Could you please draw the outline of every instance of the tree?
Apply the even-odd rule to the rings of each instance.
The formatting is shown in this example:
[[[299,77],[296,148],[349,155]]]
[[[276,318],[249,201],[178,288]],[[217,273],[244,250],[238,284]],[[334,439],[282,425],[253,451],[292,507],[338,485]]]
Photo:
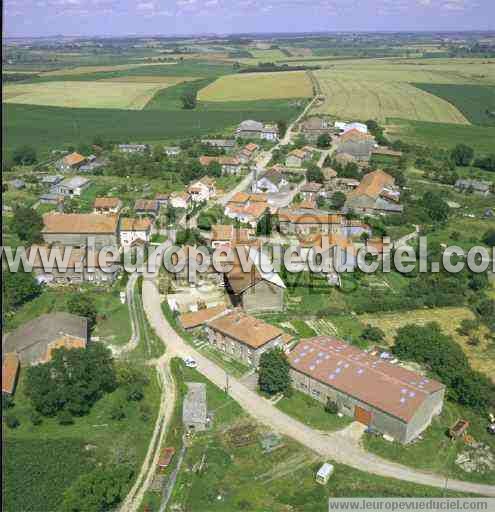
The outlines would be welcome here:
[[[469,166],[474,157],[474,151],[471,147],[464,144],[459,144],[451,151],[451,157],[454,162],[458,166]]]
[[[450,208],[443,198],[439,193],[428,191],[423,196],[422,200],[422,204],[428,215],[432,221],[437,222],[443,222],[447,220],[449,213]]]
[[[116,509],[118,504],[123,498],[129,482],[133,476],[134,472],[132,468],[129,464],[119,464],[112,467],[97,467],[92,471],[82,475],[65,491],[62,506],[62,512],[99,512]]]
[[[32,208],[25,206],[14,206],[13,217],[11,228],[21,240],[29,245],[42,242],[41,232],[43,228],[43,218],[37,211]]]
[[[197,105],[197,95],[196,91],[192,90],[187,90],[182,94],[181,99],[183,107],[183,109],[190,110],[195,109]]]
[[[217,161],[214,161],[210,162],[207,168],[208,175],[214,177],[220,177],[222,174],[222,168],[221,164]]]
[[[14,429],[20,426],[20,422],[18,418],[15,415],[11,414],[7,414],[6,417],[6,423],[9,429]]]
[[[321,134],[317,139],[317,140],[316,144],[318,148],[325,149],[330,147],[331,145],[331,139],[330,135],[325,133],[326,134]]]
[[[458,329],[457,328],[458,333],[464,336],[469,336],[475,331],[479,328],[479,321],[474,319],[463,319],[460,323]]]
[[[72,415],[83,415],[89,412],[93,404],[97,401],[106,393],[113,391],[118,386],[110,350],[103,345],[95,343],[90,345],[85,349],[69,349],[62,348],[54,350],[51,361],[30,367],[26,371],[26,393],[35,409],[44,416],[55,416],[63,410]]]
[[[89,295],[85,295],[80,293],[75,293],[70,296],[67,304],[69,313],[87,318],[90,331],[96,323],[97,311],[93,301]]]
[[[337,403],[329,398],[328,398],[324,408],[327,413],[332,414],[337,414],[339,410],[338,405]]]
[[[374,342],[382,342],[385,338],[385,334],[382,329],[370,325],[366,325],[363,330],[361,336],[364,340]]]
[[[20,165],[31,165],[37,162],[36,152],[34,148],[28,145],[23,146],[18,148],[14,151],[13,156],[13,160],[15,164]]]
[[[2,293],[5,311],[11,311],[18,308],[27,302],[32,300],[42,292],[41,287],[33,276],[33,274],[21,271],[15,272],[11,272],[7,269],[3,272],[2,285]]]
[[[311,163],[308,167],[306,173],[306,177],[308,182],[314,182],[323,183],[324,179],[323,173],[322,172],[320,168],[316,165]]]
[[[272,216],[269,210],[270,209],[266,209],[264,213],[260,219],[257,224],[256,230],[256,234],[259,235],[269,236],[272,232],[273,226],[273,221]]]
[[[487,245],[491,247],[495,247],[495,229],[489,229],[491,230],[486,231],[484,235],[483,236],[482,241]]]
[[[258,386],[261,391],[270,395],[287,392],[290,388],[291,380],[289,371],[290,367],[288,360],[284,352],[280,349],[272,349],[262,354],[259,361],[258,378]]]
[[[346,195],[342,192],[338,191],[333,194],[331,198],[331,201],[333,208],[340,210],[344,205],[346,201]]]
[[[282,138],[285,136],[287,129],[287,122],[283,120],[279,120],[277,123],[277,125],[279,133],[279,137]]]

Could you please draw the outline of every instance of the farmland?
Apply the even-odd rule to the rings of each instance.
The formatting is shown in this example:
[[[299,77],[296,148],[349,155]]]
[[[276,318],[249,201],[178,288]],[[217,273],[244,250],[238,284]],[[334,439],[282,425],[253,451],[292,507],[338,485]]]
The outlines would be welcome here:
[[[304,98],[312,96],[312,88],[310,80],[305,72],[279,72],[275,73],[250,73],[224,76],[220,78],[200,91],[199,96],[199,101],[213,101],[217,102],[226,101],[243,101],[269,99],[298,98]]]
[[[12,104],[6,104],[4,110],[4,149],[9,155],[16,147],[26,144],[30,144],[39,151],[41,155],[46,155],[49,150],[68,144],[88,143],[99,133],[109,140],[124,141],[157,142],[216,133],[222,134],[227,130],[232,130],[239,122],[239,112],[223,110],[201,111],[191,111],[179,110],[175,111],[147,110],[142,111],[134,110],[75,108],[71,109],[58,107]],[[261,121],[288,120],[297,114],[298,108],[293,106],[282,110],[254,110],[246,109],[243,114],[247,118],[255,118]]]
[[[457,109],[446,101],[418,89],[408,83],[377,81],[363,81],[359,79],[351,81],[345,79],[333,78],[332,73],[319,71],[315,73],[326,99],[325,103],[316,109],[317,111],[341,118],[348,119],[375,119],[383,123],[390,117],[398,117],[407,119],[460,124],[467,124],[467,120]]]
[[[413,84],[417,87],[429,93],[444,99],[458,108],[472,124],[482,125],[495,126],[495,86],[469,85],[437,84]]]
[[[488,154],[493,153],[493,140],[495,140],[495,127],[488,127],[480,126],[430,122],[399,119],[392,118],[388,120],[387,133],[392,139],[398,138],[408,142],[414,143],[427,146],[433,144],[436,146],[444,148],[452,148],[457,144],[467,144],[474,148],[476,152]]]
[[[361,322],[381,328],[386,334],[386,341],[391,344],[398,329],[406,324],[424,325],[430,322],[438,322],[441,326],[443,331],[451,336],[461,345],[469,359],[472,366],[476,369],[485,373],[495,381],[495,366],[494,349],[493,345],[490,346],[488,339],[488,333],[486,328],[480,328],[480,334],[481,344],[475,347],[468,345],[466,337],[459,334],[457,330],[462,320],[468,319],[472,321],[475,317],[470,309],[463,307],[457,308],[442,308],[415,310],[408,311],[407,315],[392,313],[365,315],[361,315],[359,318]]]
[[[5,87],[6,98],[4,102],[14,102],[18,104],[24,104],[63,107],[70,108],[108,108],[136,110],[141,110],[157,91],[169,85],[173,85],[178,82],[172,79],[168,84],[164,81],[156,83],[138,82],[129,83],[112,81],[106,82],[100,81],[88,82],[66,81],[29,84],[19,84]]]

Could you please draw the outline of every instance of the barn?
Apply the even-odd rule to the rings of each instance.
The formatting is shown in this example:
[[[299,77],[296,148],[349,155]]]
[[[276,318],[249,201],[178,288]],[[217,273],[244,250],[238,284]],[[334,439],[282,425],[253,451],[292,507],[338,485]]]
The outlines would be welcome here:
[[[302,340],[289,355],[292,381],[294,388],[324,403],[331,402],[336,404],[339,411],[401,443],[409,443],[428,427],[434,416],[441,413],[445,391],[444,385],[423,375],[392,364],[371,353],[365,352],[340,340],[326,336],[318,336],[313,338]]]

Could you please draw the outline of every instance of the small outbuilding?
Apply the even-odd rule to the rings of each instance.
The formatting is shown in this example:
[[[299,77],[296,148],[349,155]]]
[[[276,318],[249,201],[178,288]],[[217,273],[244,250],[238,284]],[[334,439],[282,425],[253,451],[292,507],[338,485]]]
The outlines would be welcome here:
[[[207,404],[206,385],[203,383],[187,382],[188,391],[184,399],[183,408],[183,424],[188,432],[202,431],[206,430],[208,421],[207,412]]]
[[[328,463],[324,463],[320,468],[317,473],[316,476],[316,482],[320,484],[325,485],[334,471],[334,467],[332,464]]]

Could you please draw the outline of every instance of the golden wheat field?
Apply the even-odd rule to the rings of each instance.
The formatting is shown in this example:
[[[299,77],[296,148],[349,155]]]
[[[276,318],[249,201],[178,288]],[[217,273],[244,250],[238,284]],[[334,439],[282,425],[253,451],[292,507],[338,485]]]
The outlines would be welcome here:
[[[326,101],[315,110],[317,111],[345,119],[374,119],[384,123],[389,118],[398,118],[414,120],[462,124],[470,124],[458,109],[446,101],[438,97],[421,90],[410,84],[397,82],[348,80],[335,78],[329,74],[315,73]]]
[[[144,107],[157,91],[185,80],[174,77],[159,77],[163,80],[153,82],[133,81],[111,81],[59,81],[9,85],[4,88],[3,95],[3,102],[14,103],[77,108],[112,108],[138,110]]]
[[[248,73],[222,76],[199,92],[198,99],[201,101],[246,101],[272,99],[303,98],[312,96],[312,85],[306,73],[302,71],[297,71],[293,72],[257,73]]]

